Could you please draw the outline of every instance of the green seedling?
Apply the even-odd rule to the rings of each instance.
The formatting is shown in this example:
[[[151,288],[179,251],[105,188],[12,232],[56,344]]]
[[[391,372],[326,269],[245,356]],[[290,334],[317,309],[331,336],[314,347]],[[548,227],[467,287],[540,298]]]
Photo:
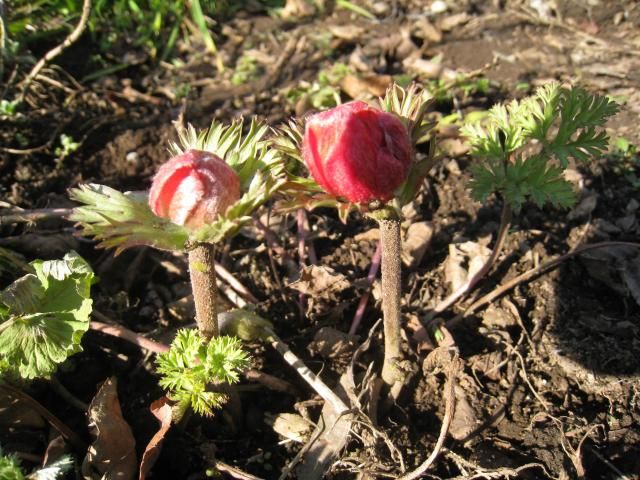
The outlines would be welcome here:
[[[562,177],[571,160],[581,163],[592,161],[602,155],[608,149],[608,138],[605,131],[601,129],[607,119],[617,112],[617,104],[605,97],[593,95],[578,87],[564,88],[555,82],[538,89],[535,94],[520,101],[515,100],[506,105],[497,105],[492,108],[485,123],[468,125],[462,129],[471,144],[471,153],[481,161],[472,168],[474,178],[471,184],[472,193],[477,200],[484,201],[491,193],[497,193],[517,212],[528,198],[540,207],[548,203],[560,207],[570,207],[576,202],[576,196],[569,182]]]
[[[168,391],[168,397],[176,403],[174,410],[174,419],[180,419],[190,406],[197,414],[212,415],[213,411],[225,403],[227,396],[223,392],[211,390],[209,386],[224,383],[234,384],[239,380],[239,373],[249,367],[249,357],[242,349],[238,339],[230,336],[215,337],[208,344],[195,330],[183,329],[177,333],[168,352],[158,355],[156,359],[158,371],[162,376],[159,384]]]

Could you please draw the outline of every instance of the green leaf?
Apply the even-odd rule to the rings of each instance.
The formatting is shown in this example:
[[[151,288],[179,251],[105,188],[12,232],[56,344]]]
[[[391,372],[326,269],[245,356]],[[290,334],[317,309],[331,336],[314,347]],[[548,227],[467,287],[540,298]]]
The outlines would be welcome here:
[[[116,248],[116,255],[125,249],[134,246],[145,245],[165,250],[180,250],[185,247],[189,235],[188,230],[165,219],[154,215],[148,205],[146,194],[142,194],[129,192],[124,194],[105,185],[89,184],[70,189],[70,198],[84,205],[73,209],[70,219],[77,222],[81,228],[80,235],[92,237],[99,241],[98,246],[102,248]]]
[[[7,454],[6,456],[0,448],[0,480],[24,480],[24,476],[20,467],[20,460],[18,456],[14,454]]]
[[[90,287],[96,279],[89,265],[76,252],[69,252],[62,260],[44,261],[38,260],[31,263],[37,274],[28,274],[18,279],[0,293],[0,302],[3,307],[0,311],[0,357],[6,370],[27,379],[50,375],[69,355],[81,351],[80,341],[89,326],[89,318],[92,308],[92,301],[90,297]]]
[[[249,364],[249,357],[242,349],[238,339],[227,336],[215,337],[206,345],[203,338],[194,330],[183,329],[177,333],[169,351],[158,355],[156,359],[158,373],[162,374],[159,384],[168,391],[168,397],[177,402],[178,416],[190,406],[197,414],[210,415],[226,401],[226,397],[223,393],[209,390],[207,386],[224,382],[233,383],[238,381],[239,372],[247,368]]]

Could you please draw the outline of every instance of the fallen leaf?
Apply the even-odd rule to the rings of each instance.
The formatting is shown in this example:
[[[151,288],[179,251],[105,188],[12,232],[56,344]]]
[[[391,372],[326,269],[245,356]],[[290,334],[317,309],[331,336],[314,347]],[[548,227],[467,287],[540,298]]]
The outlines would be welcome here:
[[[449,430],[451,437],[457,440],[463,440],[476,428],[478,423],[476,415],[470,403],[464,390],[460,387],[456,385],[455,390],[455,410]]]
[[[265,418],[265,422],[272,427],[275,432],[286,439],[300,443],[304,443],[309,440],[310,434],[313,428],[313,425],[299,414],[291,413],[281,413],[274,416],[269,416]]]
[[[306,295],[326,298],[332,294],[342,291],[349,287],[350,283],[345,276],[336,272],[332,268],[323,266],[312,265],[303,267],[300,275],[300,279],[293,282],[287,286]]]
[[[583,198],[580,201],[569,213],[567,216],[568,220],[580,219],[588,217],[595,209],[597,205],[598,199],[598,195],[594,193],[588,194]]]
[[[137,469],[137,462],[135,450],[135,441],[130,427],[123,418],[117,394],[117,381],[115,377],[110,377],[102,385],[90,405],[88,413],[90,431],[95,440],[89,448],[82,465],[82,474],[85,479],[116,480],[126,480],[135,478]]]
[[[312,356],[319,355],[326,359],[335,359],[340,357],[351,356],[357,347],[357,336],[348,334],[331,327],[322,327],[316,334],[313,340],[307,347]]]
[[[439,43],[442,41],[443,35],[441,31],[424,17],[422,17],[414,23],[413,28],[413,32],[415,36],[424,40],[434,43]]]
[[[426,79],[438,79],[441,75],[445,67],[441,63],[437,63],[427,59],[411,57],[407,57],[403,62],[403,66],[409,71],[417,74]]]
[[[580,255],[580,259],[587,269],[588,273],[594,278],[602,282],[621,295],[630,294],[640,306],[640,253],[637,249],[630,247],[612,247],[593,250]]]
[[[488,237],[485,241],[479,242],[468,241],[463,243],[449,244],[449,254],[445,262],[444,269],[445,279],[450,285],[453,292],[459,288],[477,272],[480,270],[492,252],[486,245],[490,239]]]
[[[366,30],[362,27],[350,24],[348,25],[330,25],[328,28],[329,32],[334,36],[343,40],[354,41],[359,39],[363,36]]]
[[[450,31],[468,22],[471,18],[471,16],[465,12],[455,14],[442,18],[438,23],[438,27],[443,31]]]
[[[431,240],[433,232],[433,228],[429,222],[421,221],[412,223],[408,229],[402,244],[402,254],[401,252],[402,262],[409,268],[414,268],[418,266],[422,260]]]
[[[139,473],[139,480],[144,480],[147,475],[155,463],[160,453],[163,441],[166,434],[171,426],[172,418],[172,409],[166,397],[162,397],[151,404],[150,409],[153,414],[161,423],[160,428],[151,439],[145,448],[141,461]]]
[[[371,75],[366,75],[361,77],[353,75],[348,75],[344,77],[340,83],[340,86],[345,93],[350,97],[354,99],[361,99],[369,96],[380,97],[384,95],[387,89],[391,85],[393,78],[389,75],[380,75],[375,74]]]
[[[305,453],[296,472],[296,478],[308,480],[319,480],[325,478],[327,471],[347,444],[354,419],[353,413],[340,414],[334,408],[332,402],[325,402],[315,429],[309,441],[302,449]],[[334,390],[344,401],[348,401],[346,390],[349,380],[348,372],[341,376],[339,383]]]

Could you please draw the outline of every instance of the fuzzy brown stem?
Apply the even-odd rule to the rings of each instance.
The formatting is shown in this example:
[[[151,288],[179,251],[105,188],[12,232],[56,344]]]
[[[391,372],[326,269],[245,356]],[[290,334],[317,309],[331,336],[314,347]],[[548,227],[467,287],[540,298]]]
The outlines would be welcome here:
[[[401,284],[401,254],[400,221],[396,218],[379,219],[380,236],[382,247],[382,266],[381,275],[383,319],[385,348],[384,355],[384,362],[381,375],[383,381],[390,389],[396,384],[402,382],[402,375],[398,367],[398,363],[401,359],[401,323],[400,306]]]
[[[217,287],[214,257],[214,245],[206,243],[200,243],[193,249],[189,251],[189,268],[196,313],[196,321],[201,335],[208,341],[213,337],[219,335],[219,331],[217,315]]]

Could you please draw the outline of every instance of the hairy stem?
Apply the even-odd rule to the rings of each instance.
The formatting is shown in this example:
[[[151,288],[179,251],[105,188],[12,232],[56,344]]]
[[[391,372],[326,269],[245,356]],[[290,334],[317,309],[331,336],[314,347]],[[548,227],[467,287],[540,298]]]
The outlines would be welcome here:
[[[505,202],[502,209],[501,220],[496,241],[490,256],[484,264],[474,275],[442,301],[432,310],[431,315],[443,312],[462,297],[471,291],[484,276],[488,274],[498,257],[504,245],[511,222],[512,214],[511,208],[507,202]]]
[[[383,369],[381,375],[383,381],[390,389],[396,384],[402,382],[402,375],[398,367],[398,363],[401,358],[401,326],[400,304],[401,288],[401,254],[400,221],[395,215],[379,220],[380,232],[380,239],[382,247],[382,265],[381,276],[384,341],[385,345]]]
[[[217,287],[214,257],[214,245],[207,243],[200,243],[194,249],[190,250],[188,255],[190,276],[195,306],[196,317],[196,321],[201,335],[208,341],[213,337],[219,335],[219,329],[217,315]]]

